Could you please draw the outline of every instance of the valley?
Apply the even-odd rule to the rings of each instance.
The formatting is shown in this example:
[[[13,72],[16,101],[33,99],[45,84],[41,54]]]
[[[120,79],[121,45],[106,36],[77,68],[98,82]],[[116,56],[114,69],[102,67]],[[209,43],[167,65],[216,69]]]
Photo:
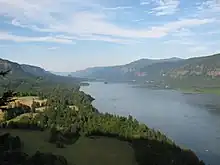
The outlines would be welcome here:
[[[220,165],[220,29],[220,0],[69,0],[0,0],[0,165]]]
[[[124,66],[87,69],[87,76],[73,77],[58,76],[38,67],[29,65],[23,65],[2,59],[0,65],[2,71],[11,71],[0,79],[3,96],[1,100],[0,129],[2,136],[11,145],[15,145],[13,139],[19,138],[16,150],[8,149],[3,152],[10,152],[12,161],[18,148],[20,154],[28,154],[25,158],[19,157],[25,165],[25,161],[37,161],[33,158],[41,155],[42,159],[38,160],[40,164],[54,156],[60,165],[74,164],[79,165],[85,165],[89,163],[93,165],[100,165],[107,161],[105,164],[112,165],[119,161],[121,165],[128,164],[135,165],[156,164],[160,165],[165,164],[203,165],[204,163],[218,165],[218,153],[213,145],[217,146],[217,140],[209,139],[208,146],[204,146],[203,137],[207,137],[197,125],[204,127],[210,131],[210,126],[216,129],[216,125],[206,121],[204,126],[203,120],[199,120],[201,116],[208,120],[218,122],[204,110],[214,107],[217,114],[218,105],[203,98],[207,94],[219,94],[219,79],[216,68],[218,67],[218,55],[206,57],[185,60],[176,58],[161,60],[140,60]],[[211,100],[218,99],[216,95],[210,95]],[[214,138],[219,135],[208,131]],[[189,132],[192,128],[199,135]],[[199,105],[202,101],[208,105]],[[210,63],[215,60],[215,67]],[[201,97],[197,93],[205,93]],[[105,98],[112,101],[105,102]],[[145,104],[141,101],[144,97]],[[20,143],[25,143],[22,148]],[[187,126],[186,122],[192,123]],[[11,91],[5,93],[6,89]],[[182,131],[178,133],[180,127]],[[33,144],[33,140],[38,142]]]
[[[10,86],[10,90],[19,91],[16,93],[9,91],[1,96],[1,115],[0,130],[3,143],[1,164],[5,164],[5,153],[11,153],[7,156],[7,160],[10,160],[9,164],[14,164],[17,160],[23,164],[30,162],[41,164],[53,157],[53,161],[57,161],[59,165],[76,164],[83,165],[89,163],[95,165],[102,164],[107,161],[109,165],[119,162],[121,165],[125,164],[140,165],[148,163],[155,163],[160,164],[174,162],[180,164],[184,164],[192,162],[196,165],[204,165],[191,150],[181,148],[173,141],[160,132],[150,128],[138,121],[130,115],[126,117],[99,112],[91,103],[94,99],[80,90],[80,83],[82,79],[67,77],[62,77],[43,73],[41,75],[21,69],[18,77],[17,70],[21,65],[7,61],[4,65],[3,71],[9,69],[11,70],[10,74],[3,77],[1,81],[16,82],[13,86]],[[10,64],[11,68],[4,68]],[[15,64],[16,68],[12,68]],[[85,83],[85,87],[89,84]]]

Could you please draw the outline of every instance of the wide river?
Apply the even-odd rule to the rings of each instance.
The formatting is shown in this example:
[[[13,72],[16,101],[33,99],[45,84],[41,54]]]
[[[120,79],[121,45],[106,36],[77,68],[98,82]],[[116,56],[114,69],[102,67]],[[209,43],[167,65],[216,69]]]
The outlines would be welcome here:
[[[148,125],[149,127],[157,129],[164,133],[178,144],[191,149],[203,160],[208,164],[213,165],[220,165],[220,96],[203,94],[184,94],[178,91],[166,90],[154,90],[143,88],[135,88],[128,84],[117,83],[113,84],[106,84],[98,82],[90,83],[90,86],[81,87],[81,90],[95,98],[93,105],[101,112],[107,112],[126,116],[130,114],[135,117],[140,121]]]

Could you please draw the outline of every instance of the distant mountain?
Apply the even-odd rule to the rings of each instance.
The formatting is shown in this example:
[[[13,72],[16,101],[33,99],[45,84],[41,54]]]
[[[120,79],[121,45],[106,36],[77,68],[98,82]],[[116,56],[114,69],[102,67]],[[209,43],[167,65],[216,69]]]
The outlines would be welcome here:
[[[185,59],[174,58],[157,60],[147,59],[143,59],[129,63],[129,64],[117,66],[107,67],[99,67],[89,68],[78,72],[72,73],[73,76],[96,79],[100,79],[104,81],[130,81],[135,80],[140,83],[144,83],[152,80],[156,84],[161,84],[161,83],[165,86],[171,86],[176,88],[183,87],[220,87],[220,54],[216,54],[210,56]]]
[[[202,87],[200,88],[208,87],[206,88],[213,87],[220,87],[220,54],[214,54],[216,55],[209,56],[192,58],[185,60],[181,63],[180,62],[179,67],[175,67],[169,70],[166,77],[169,81],[168,81],[172,86],[177,87],[181,86],[184,87]]]
[[[85,79],[76,78],[72,77],[59,76],[47,71],[42,68],[35,66],[28,65],[24,64],[19,64],[8,60],[2,59],[0,59],[0,71],[5,71],[10,70],[9,74],[5,77],[0,77],[0,81],[3,86],[8,87],[16,88],[22,86],[22,88],[26,86],[30,87],[40,83],[42,84],[46,84],[57,83],[55,84],[62,83],[70,84],[79,83]]]
[[[41,76],[42,77],[47,76],[53,74],[51,72],[47,71],[46,71],[42,68],[35,66],[25,64],[21,64],[21,69],[22,67],[23,71],[31,74],[35,76]]]
[[[50,73],[52,72],[47,71],[42,68],[35,66],[23,64],[18,64],[18,63],[3,59],[0,59],[0,70],[11,70],[10,74],[8,75],[7,76],[7,77],[16,79],[27,78],[45,77],[52,77],[57,75]]]
[[[135,79],[139,77],[142,77],[142,73],[145,74],[142,72],[140,72],[142,69],[148,66],[159,63],[169,62],[173,62],[182,61],[182,59],[178,58],[172,58],[168,59],[161,59],[157,60],[149,59],[141,59],[130,63],[125,65],[114,66],[104,67],[98,67],[88,68],[84,70],[78,71],[70,74],[73,76],[77,77],[81,77],[95,79],[100,79],[110,81],[125,81]]]
[[[214,78],[215,77],[219,77],[220,75],[220,54],[216,54],[211,56],[201,57],[191,58],[184,61],[181,66],[170,71],[170,75],[175,78],[181,77],[198,76],[203,76],[205,77],[210,76]]]
[[[19,64],[14,62],[9,61],[4,59],[0,59],[0,70],[3,71],[10,70],[9,76],[8,74],[7,77],[14,78],[28,78],[26,77],[30,78],[35,76],[34,75],[30,73],[25,71],[22,66],[22,65]]]
[[[168,61],[157,63],[155,63],[151,65],[146,66],[140,69],[140,73],[144,74],[142,75],[144,76],[136,77],[137,80],[147,81],[152,80],[156,82],[162,82],[165,86],[169,85],[168,86],[176,88],[181,88],[202,87],[200,88],[209,87],[220,87],[220,54],[215,54],[215,55],[203,57],[189,58],[191,59],[172,61]]]

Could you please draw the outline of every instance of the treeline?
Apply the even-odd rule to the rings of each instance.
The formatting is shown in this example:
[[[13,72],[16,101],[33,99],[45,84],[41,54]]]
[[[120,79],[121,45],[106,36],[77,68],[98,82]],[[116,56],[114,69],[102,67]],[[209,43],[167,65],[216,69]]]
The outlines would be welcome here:
[[[43,99],[45,99],[48,93],[49,93],[55,88],[60,87],[64,87],[70,89],[70,88],[74,88],[79,89],[79,83],[80,85],[79,79],[70,78],[66,77],[59,76],[39,77],[27,75],[24,77],[16,75],[13,76],[9,74],[6,74],[4,78],[0,76],[0,85],[1,83],[0,90],[0,94],[1,94],[8,90],[16,91],[17,95],[18,96],[22,97],[23,96],[38,96]]]
[[[50,134],[49,142],[55,143],[57,147],[61,148],[65,147],[66,144],[75,142],[79,136],[85,136],[89,137],[98,136],[105,136],[117,138],[124,141],[128,141],[134,149],[137,160],[139,165],[153,164],[164,165],[162,164],[171,165],[204,165],[191,150],[184,150],[179,147],[172,141],[164,135],[158,131],[149,128],[145,125],[140,123],[135,119],[131,116],[125,117],[115,115],[99,113],[91,104],[91,99],[85,95],[84,100],[79,93],[72,94],[72,98],[74,101],[79,100],[74,105],[78,108],[72,108],[68,106],[65,95],[69,95],[72,91],[60,92],[55,90],[54,97],[51,97],[53,101],[49,100],[49,105],[47,110],[40,117],[40,122],[43,126],[51,129]]]
[[[94,99],[91,96],[87,95],[83,92],[79,91],[79,88],[62,88],[59,86],[48,92],[42,94],[47,97],[47,105],[45,111],[37,114],[36,116],[28,117],[24,117],[17,122],[8,122],[1,125],[3,128],[24,129],[42,130],[47,129],[51,130],[48,142],[56,144],[57,147],[62,148],[66,145],[74,143],[80,136],[94,137],[95,136],[105,136],[117,138],[121,140],[129,142],[133,148],[139,165],[153,164],[164,165],[162,164],[171,165],[204,165],[204,163],[199,161],[199,160],[193,152],[187,150],[183,150],[174,143],[174,142],[158,131],[149,128],[145,125],[140,123],[131,116],[125,117],[105,113],[105,114],[98,112],[91,104]]]
[[[44,112],[40,114],[39,119],[43,127],[50,128],[56,127],[59,130],[72,130],[72,127],[77,127],[80,134],[88,136],[92,135],[96,135],[100,134],[118,137],[126,139],[138,139],[140,138],[153,139],[170,143],[174,143],[164,135],[158,131],[150,129],[145,125],[140,123],[135,119],[132,116],[126,117],[119,116],[106,113],[104,114],[97,111],[91,104],[93,98],[80,91],[74,91],[65,89],[55,89],[51,95],[48,99],[47,104],[48,105]],[[75,106],[69,106],[73,104]]]
[[[4,114],[3,119],[6,121],[14,118],[22,114],[31,112],[31,107],[30,107],[19,102],[18,102],[12,107],[10,104],[7,109],[3,109]]]
[[[10,120],[14,118],[23,114],[30,113],[36,113],[36,109],[42,107],[44,107],[48,104],[45,102],[40,102],[42,103],[33,100],[31,107],[27,105],[23,104],[19,102],[14,102],[16,103],[10,104],[6,107],[8,108],[2,108],[1,110],[3,113],[3,120],[6,121]]]

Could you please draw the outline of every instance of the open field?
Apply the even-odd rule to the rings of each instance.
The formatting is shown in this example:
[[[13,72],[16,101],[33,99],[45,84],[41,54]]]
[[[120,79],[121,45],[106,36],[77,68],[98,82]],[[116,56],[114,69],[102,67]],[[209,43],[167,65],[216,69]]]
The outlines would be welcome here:
[[[19,102],[26,105],[31,107],[31,106],[33,102],[33,100],[40,103],[40,104],[47,101],[45,98],[45,100],[41,100],[37,97],[33,96],[28,96],[26,97],[17,97],[15,98],[17,103],[18,102]]]
[[[32,96],[28,96],[24,97],[15,97],[16,101],[15,99],[15,102],[11,102],[9,105],[13,106],[12,107],[16,104],[15,103],[19,102],[30,107],[31,107],[31,106],[33,102],[34,99],[35,102],[39,102],[41,105],[41,103],[45,103],[47,101],[46,99],[42,100],[41,101],[38,97]],[[21,118],[25,116],[29,116],[31,114],[27,113],[22,115],[15,117],[17,118],[12,119],[13,121],[17,121],[21,119]],[[36,112],[43,112],[45,109],[45,107],[39,107],[41,108],[36,108]],[[0,123],[3,119],[3,115],[5,114],[1,111],[1,107],[0,110]]]
[[[94,138],[93,139],[89,138],[82,137],[78,139],[78,140],[75,144],[69,145],[62,149],[56,148],[56,146],[47,142],[48,134],[46,131],[42,132],[38,131],[22,130],[4,130],[10,133],[14,136],[19,136],[24,143],[24,151],[30,154],[34,154],[38,150],[42,152],[52,152],[56,154],[64,156],[72,165],[137,165],[135,159],[134,152],[131,146],[127,142],[123,142],[116,139],[104,137]]]

